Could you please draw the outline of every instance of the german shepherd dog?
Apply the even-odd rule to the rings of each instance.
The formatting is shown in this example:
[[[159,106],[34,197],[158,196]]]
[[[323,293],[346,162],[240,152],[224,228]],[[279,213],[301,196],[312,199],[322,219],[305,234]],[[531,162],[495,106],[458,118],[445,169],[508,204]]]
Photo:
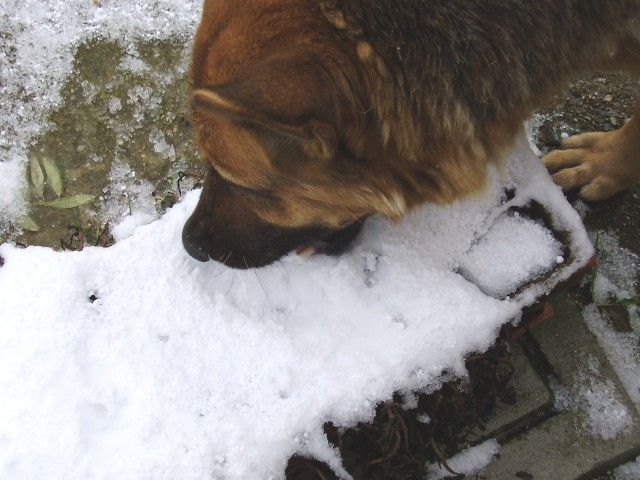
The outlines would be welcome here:
[[[623,71],[640,76],[640,0],[205,0],[203,16],[195,38],[191,75],[193,119],[202,156],[209,168],[199,203],[183,229],[184,248],[197,260],[213,259],[234,268],[249,268],[265,266],[291,251],[337,253],[358,233],[365,217],[376,213],[396,221],[424,202],[447,203],[483,187],[487,165],[505,158],[521,131],[523,122],[571,79],[588,72]],[[635,115],[617,132],[583,134],[566,139],[563,149],[548,154],[544,160],[555,181],[567,190],[575,188],[584,199],[600,201],[640,181],[640,106],[636,106]]]

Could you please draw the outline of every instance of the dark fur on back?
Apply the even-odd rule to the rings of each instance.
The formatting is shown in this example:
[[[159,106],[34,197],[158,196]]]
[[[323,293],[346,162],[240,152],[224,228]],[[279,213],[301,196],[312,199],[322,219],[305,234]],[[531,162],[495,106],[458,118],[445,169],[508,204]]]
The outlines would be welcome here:
[[[640,3],[636,0],[559,0],[554,2],[530,0],[334,0],[332,7],[342,12],[352,32],[369,42],[394,75],[399,97],[409,98],[416,113],[428,112],[433,119],[434,128],[451,114],[452,99],[464,99],[472,124],[498,122],[515,109],[530,109],[548,96],[550,91],[569,74],[573,76],[605,65],[593,65],[599,50],[604,56],[618,47],[614,42],[621,36],[611,27],[618,24],[620,32],[626,30],[629,21],[640,14]]]

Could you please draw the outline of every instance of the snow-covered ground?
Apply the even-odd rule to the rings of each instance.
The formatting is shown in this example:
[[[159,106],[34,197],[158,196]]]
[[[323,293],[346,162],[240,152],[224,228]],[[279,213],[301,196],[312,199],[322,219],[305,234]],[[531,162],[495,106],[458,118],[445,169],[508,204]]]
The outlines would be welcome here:
[[[494,171],[488,193],[447,207],[428,207],[417,212],[398,227],[374,218],[349,254],[337,258],[289,256],[270,267],[253,271],[231,271],[216,263],[200,264],[186,255],[180,243],[180,228],[194,206],[199,192],[193,192],[159,220],[140,227],[109,249],[87,248],[80,252],[56,252],[46,248],[1,246],[0,303],[3,309],[0,333],[0,470],[2,478],[32,478],[43,475],[58,478],[279,478],[290,455],[297,452],[325,460],[340,473],[340,462],[321,430],[325,420],[344,427],[372,418],[375,405],[398,391],[434,389],[444,377],[464,375],[463,357],[491,346],[500,325],[518,316],[519,309],[589,259],[592,249],[576,215],[525,144],[509,168],[508,184],[516,186],[516,196],[506,203],[500,178]],[[573,265],[559,264],[556,241],[538,242],[543,235],[518,235],[519,224],[545,232],[543,225],[520,217],[511,227],[518,242],[507,243],[473,267],[490,271],[496,264],[515,280],[509,290],[517,288],[528,265],[515,261],[517,251],[536,251],[556,273],[547,281],[504,300],[487,295],[458,272],[470,250],[480,248],[495,226],[503,224],[507,207],[527,201],[532,194],[555,214],[556,228],[574,231]],[[537,275],[541,269],[537,261],[528,267]],[[506,255],[512,268],[504,270],[502,255]]]
[[[180,243],[181,227],[197,201],[197,190],[155,222],[150,215],[125,217],[114,230],[119,242],[109,249],[87,248],[80,252],[56,252],[48,248],[0,245],[0,478],[139,479],[216,479],[280,478],[289,456],[297,452],[325,461],[346,478],[336,451],[328,444],[321,427],[326,420],[343,427],[372,418],[376,403],[389,398],[394,391],[433,390],[445,379],[464,375],[463,356],[490,347],[500,326],[518,316],[521,309],[587,262],[594,252],[579,219],[525,143],[521,144],[504,173],[491,172],[488,191],[447,207],[422,208],[397,227],[373,218],[349,253],[338,258],[289,256],[272,266],[254,271],[231,271],[215,263],[199,264],[185,254]],[[84,2],[7,0],[0,7],[0,70],[0,229],[26,212],[26,161],[29,145],[47,129],[46,114],[60,105],[60,87],[71,70],[75,51],[88,38],[101,37],[125,43],[132,38],[189,38],[199,17],[199,3],[164,0],[138,4],[122,1]],[[571,258],[543,225],[508,209],[526,204],[534,198],[552,213],[555,229],[571,231]],[[516,292],[518,287],[549,270],[556,272],[545,281]],[[488,443],[481,451],[484,463],[494,455],[498,444]],[[516,196],[508,201],[504,188],[515,188]]]

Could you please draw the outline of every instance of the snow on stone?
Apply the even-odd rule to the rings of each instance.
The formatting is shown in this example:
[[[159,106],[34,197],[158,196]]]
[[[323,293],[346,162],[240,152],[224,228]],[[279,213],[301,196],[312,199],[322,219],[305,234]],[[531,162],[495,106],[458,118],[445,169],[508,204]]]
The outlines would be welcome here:
[[[640,314],[640,306],[632,305],[626,307],[631,328],[629,332],[619,332],[609,324],[594,302],[583,309],[583,316],[588,327],[597,338],[607,355],[613,368],[623,384],[628,395],[640,412],[640,377],[637,372],[640,361]],[[600,304],[608,304],[625,299],[633,298],[638,295],[637,274],[640,269],[640,259],[632,252],[622,247],[612,232],[600,232],[598,236],[599,256],[597,274],[594,279],[593,291],[594,301]]]
[[[612,439],[627,430],[632,424],[632,417],[620,396],[620,392],[611,379],[603,379],[599,371],[599,366],[595,356],[587,360],[585,370],[578,372],[573,380],[572,395],[572,408],[582,413],[582,430],[590,434],[607,440]]]
[[[640,409],[640,377],[638,373],[638,365],[640,365],[640,335],[636,332],[640,331],[640,325],[638,321],[637,306],[631,309],[636,313],[632,317],[634,327],[631,332],[618,332],[608,324],[595,305],[591,304],[583,310],[583,315],[587,325],[597,338],[607,355],[613,368],[623,384],[630,399],[636,404],[636,408]]]
[[[120,0],[102,1],[98,7],[93,1],[73,2],[61,0],[4,0],[0,5],[0,108],[0,176],[2,183],[0,190],[0,231],[26,212],[24,174],[28,148],[37,137],[47,129],[46,114],[59,106],[62,100],[60,92],[66,78],[71,71],[75,52],[81,44],[95,38],[112,39],[130,47],[137,38],[143,40],[174,38],[182,39],[188,45],[200,15],[201,2],[189,0],[158,0],[143,3]]]
[[[562,261],[562,245],[548,229],[533,220],[525,218],[516,212],[512,214],[504,214],[498,218],[487,234],[481,238],[463,257],[461,268],[463,275],[471,280],[486,293],[497,298],[504,298],[513,290],[514,284],[522,284],[533,277],[537,277],[547,272]],[[486,258],[498,260],[487,267]],[[542,248],[530,249],[531,243],[538,245]]]
[[[554,402],[554,408],[556,412],[563,412],[567,411],[572,408],[573,400],[571,393],[568,387],[564,384],[559,382],[559,380],[555,376],[551,376],[548,378],[549,386],[553,394]]]
[[[143,478],[235,479],[280,477],[288,459],[294,452],[324,460],[346,479],[340,460],[321,430],[326,420],[344,428],[373,418],[375,405],[397,391],[434,390],[446,378],[464,375],[464,355],[489,348],[502,324],[518,317],[520,310],[584,264],[594,252],[578,217],[525,144],[515,153],[502,176],[492,170],[487,192],[444,207],[428,206],[413,213],[399,227],[374,217],[347,254],[337,257],[291,255],[267,268],[236,272],[214,262],[197,263],[184,252],[180,239],[182,225],[195,206],[199,192],[192,192],[158,221],[137,227],[149,218],[138,214],[123,230],[120,241],[108,249],[88,248],[80,252],[56,252],[45,248],[0,246],[4,265],[0,269],[0,412],[0,478],[17,479],[35,478],[102,479]],[[558,266],[548,277],[505,300],[489,296],[458,272],[462,258],[507,210],[527,204],[536,192],[536,200],[553,213],[553,228],[569,231],[573,260]],[[549,247],[532,238],[527,246],[543,255]],[[515,188],[515,197],[507,201],[503,190]],[[485,258],[485,269],[501,259]]]
[[[447,464],[451,470],[457,474],[463,474],[467,476],[473,475],[478,473],[488,466],[495,457],[499,454],[500,446],[494,438],[486,441],[479,445],[465,449],[453,457],[447,460]],[[427,470],[426,480],[440,480],[449,477],[457,476],[446,469],[443,465],[433,464],[429,464]]]
[[[635,459],[636,460],[616,468],[613,472],[614,480],[636,480],[640,478],[640,456]]]
[[[632,423],[632,418],[628,410],[619,398],[617,390],[612,381],[608,380],[603,382],[591,380],[583,387],[579,391],[578,401],[582,410],[586,413],[587,417],[585,425],[592,434],[601,436],[604,440],[612,439],[630,427]]]
[[[154,186],[148,181],[137,177],[136,172],[132,170],[130,166],[122,161],[114,161],[109,176],[110,182],[100,198],[100,217],[107,223],[116,223],[127,222],[128,217],[141,215],[153,219],[157,217],[157,207],[153,197]]]
[[[632,252],[622,247],[614,234],[609,231],[599,232],[595,240],[599,246],[598,268],[598,274],[595,279],[597,283],[594,287],[594,300],[600,303],[610,303],[613,296],[619,299],[630,298],[638,294],[637,273],[640,269],[640,258]]]

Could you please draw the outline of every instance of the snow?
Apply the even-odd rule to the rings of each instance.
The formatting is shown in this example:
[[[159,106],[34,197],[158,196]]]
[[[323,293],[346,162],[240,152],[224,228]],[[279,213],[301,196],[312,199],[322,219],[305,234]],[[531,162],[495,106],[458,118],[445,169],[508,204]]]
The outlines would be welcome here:
[[[630,398],[635,403],[636,407],[640,412],[640,380],[637,369],[640,362],[640,339],[638,333],[638,313],[631,317],[635,328],[630,332],[618,332],[606,322],[595,305],[591,304],[584,309],[583,314],[586,323],[605,351],[612,366]],[[638,306],[629,310],[637,312]]]
[[[152,220],[157,217],[155,200],[153,195],[154,187],[149,181],[139,178],[129,165],[120,160],[116,160],[113,164],[109,176],[110,182],[100,199],[101,217],[105,223],[114,224],[119,221],[118,226],[124,222],[129,223],[131,216],[143,216]],[[124,227],[118,227],[115,235],[119,235],[119,231]]]
[[[615,480],[637,480],[640,476],[640,457],[637,457],[634,462],[630,462],[615,469],[613,473]]]
[[[457,474],[462,474],[469,476],[476,474],[480,472],[489,465],[494,458],[499,455],[500,446],[495,439],[490,439],[476,446],[467,448],[447,461],[447,464],[451,470]],[[458,477],[445,468],[444,465],[430,464],[427,470],[427,480],[440,480],[449,477]]]
[[[447,206],[422,208],[397,227],[377,218],[367,223],[364,233],[348,254],[338,257],[290,255],[275,265],[254,271],[234,271],[212,261],[204,265],[189,258],[179,242],[182,225],[195,206],[199,192],[192,192],[158,221],[136,227],[150,219],[142,214],[119,228],[121,240],[109,249],[91,247],[79,252],[58,252],[40,247],[18,248],[7,244],[0,246],[5,265],[0,269],[0,365],[0,478],[87,478],[280,478],[290,454],[298,453],[325,460],[340,473],[340,461],[321,431],[325,420],[344,427],[373,418],[375,405],[395,392],[435,389],[445,377],[464,376],[463,356],[490,347],[501,324],[518,317],[521,308],[586,262],[593,251],[576,215],[525,144],[509,163],[507,176],[492,172],[487,193]],[[486,294],[458,272],[461,261],[480,237],[491,238],[491,229],[510,207],[527,203],[531,192],[554,213],[556,225],[572,225],[575,260],[559,266],[549,277],[502,301]],[[526,247],[546,258],[555,258],[556,250],[533,235]],[[533,222],[517,222],[510,226],[521,243],[528,237],[517,233],[518,227],[532,228]],[[515,197],[507,202],[503,192],[506,185],[517,188]],[[486,257],[484,267],[488,269],[501,258]],[[512,290],[522,284],[518,276]]]
[[[591,358],[588,362],[585,370],[577,373],[574,379],[574,402],[573,407],[582,413],[582,430],[592,435],[600,437],[605,440],[610,440],[629,429],[633,422],[631,415],[620,396],[618,389],[611,379],[602,379],[595,358]]]
[[[633,422],[632,417],[621,399],[617,398],[617,390],[612,380],[608,380],[603,382],[592,381],[588,384],[590,385],[581,389],[579,401],[587,416],[585,425],[590,432],[595,435],[599,435],[603,440],[609,440],[614,438],[628,429]]]
[[[463,275],[471,280],[486,293],[497,298],[503,298],[512,291],[514,283],[523,284],[531,278],[536,278],[550,270],[557,264],[562,263],[562,245],[549,230],[530,219],[523,218],[516,212],[512,214],[504,214],[497,219],[491,230],[474,245],[464,256],[461,268]],[[500,259],[487,269],[486,258]],[[529,248],[531,243],[547,247],[533,250]]]
[[[549,378],[549,384],[554,395],[554,409],[558,412],[572,411],[576,414],[574,418],[576,423],[576,432],[583,436],[599,437],[605,440],[611,440],[627,432],[633,423],[633,415],[628,409],[624,398],[618,386],[610,378],[606,378],[601,372],[601,366],[597,358],[589,354],[583,361],[584,367],[573,374],[569,385],[562,384],[553,376]],[[628,365],[628,370],[634,369],[633,365]]]

